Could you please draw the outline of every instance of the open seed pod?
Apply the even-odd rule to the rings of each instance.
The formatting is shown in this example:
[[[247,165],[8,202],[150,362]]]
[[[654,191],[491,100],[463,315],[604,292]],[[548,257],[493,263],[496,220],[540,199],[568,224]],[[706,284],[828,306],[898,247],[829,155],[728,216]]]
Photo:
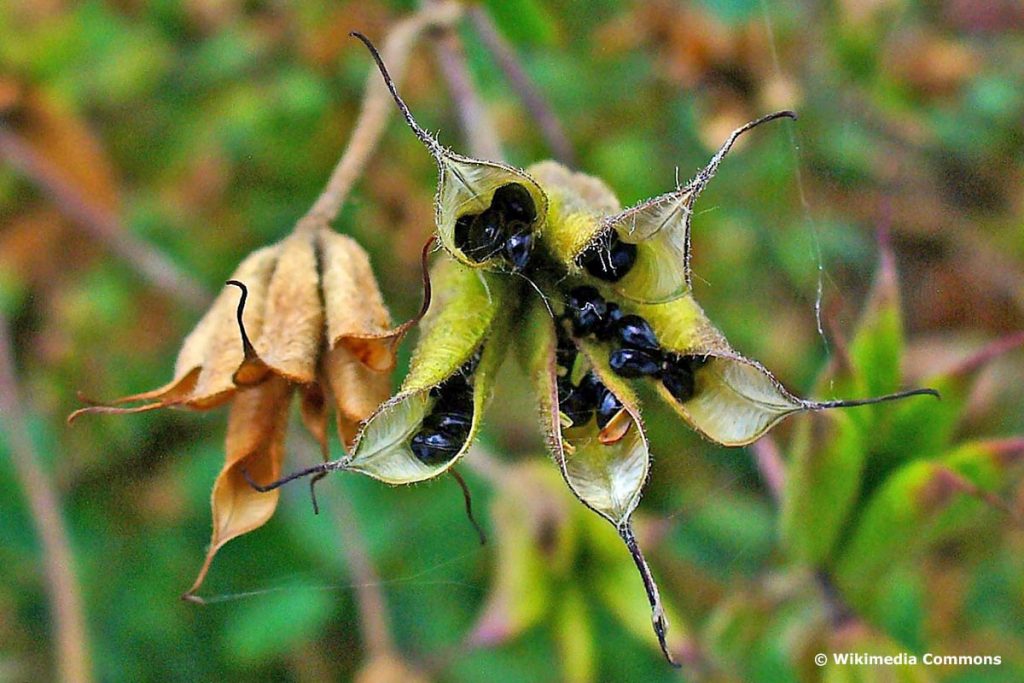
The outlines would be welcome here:
[[[508,348],[501,340],[508,332],[508,309],[515,306],[507,278],[493,278],[483,271],[471,269],[445,259],[436,266],[432,278],[436,294],[432,308],[422,324],[422,332],[405,381],[400,391],[377,410],[363,428],[350,455],[343,462],[343,469],[357,471],[391,484],[413,483],[437,476],[453,466],[468,449],[479,427],[481,416],[492,392],[495,376]]]

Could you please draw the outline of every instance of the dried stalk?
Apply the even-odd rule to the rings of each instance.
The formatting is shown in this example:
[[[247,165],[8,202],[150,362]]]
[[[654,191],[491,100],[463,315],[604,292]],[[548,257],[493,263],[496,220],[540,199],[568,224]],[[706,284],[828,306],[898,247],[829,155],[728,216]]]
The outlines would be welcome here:
[[[363,104],[348,146],[332,173],[324,189],[312,207],[298,224],[296,229],[313,229],[336,218],[355,182],[361,175],[370,156],[375,149],[393,112],[393,105],[388,91],[375,70],[368,75]],[[437,2],[428,4],[415,14],[395,25],[383,43],[381,53],[396,84],[402,80],[411,51],[426,30],[448,26],[457,21],[461,14],[461,6],[454,2]]]
[[[0,421],[3,425],[16,475],[28,501],[34,523],[42,545],[44,576],[53,618],[54,640],[54,653],[60,681],[83,683],[93,680],[80,592],[73,570],[74,561],[62,516],[59,495],[44,470],[26,427],[26,416],[22,409],[8,322],[5,316],[0,312]]]
[[[202,310],[210,300],[210,295],[161,252],[133,235],[117,216],[95,205],[64,179],[58,168],[37,153],[8,127],[0,123],[0,153],[12,166],[38,186],[64,214],[94,239],[103,244],[135,270],[141,277],[172,299],[190,308]]]
[[[785,485],[786,469],[777,444],[770,436],[765,436],[749,446],[753,453],[757,469],[773,500],[777,504],[781,503]]]
[[[555,159],[567,166],[573,167],[576,162],[574,150],[559,120],[541,93],[534,85],[527,74],[513,47],[500,33],[484,7],[476,4],[468,10],[467,14],[482,42],[491,53],[508,82],[538,126]]]
[[[437,33],[433,45],[438,64],[449,90],[450,95],[455,104],[464,138],[471,156],[482,159],[496,161],[503,160],[504,156],[499,137],[473,84],[466,60],[461,40],[457,33],[450,28]],[[427,7],[435,6],[437,2],[429,1],[423,4]]]

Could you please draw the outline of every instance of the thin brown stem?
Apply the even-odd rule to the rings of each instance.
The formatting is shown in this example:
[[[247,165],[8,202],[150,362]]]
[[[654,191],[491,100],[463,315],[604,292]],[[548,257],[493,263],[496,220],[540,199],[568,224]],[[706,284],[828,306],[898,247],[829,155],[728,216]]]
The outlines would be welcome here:
[[[500,33],[484,7],[476,4],[468,10],[468,16],[483,44],[489,50],[511,86],[531,116],[536,122],[555,159],[568,166],[574,166],[576,162],[574,150],[559,120],[540,91],[535,86],[527,74],[513,47]]]
[[[757,468],[775,503],[781,502],[785,484],[785,466],[777,445],[770,436],[765,436],[752,444],[751,449],[754,455]]]
[[[60,681],[85,682],[92,680],[88,643],[79,588],[73,571],[74,561],[62,516],[59,495],[40,464],[38,454],[27,430],[14,363],[13,352],[7,319],[0,312],[0,422],[3,426],[16,476],[26,496],[42,547],[42,558],[46,587],[53,616],[54,652]]]
[[[366,542],[359,526],[354,507],[345,495],[335,496],[334,508],[336,521],[342,541],[346,561],[353,576],[364,645],[369,659],[394,652],[394,642],[391,634],[386,603],[377,572],[366,550]]]
[[[57,167],[38,153],[16,133],[0,123],[0,154],[7,162],[41,189],[59,209],[66,216],[93,238],[119,256],[145,280],[170,298],[190,308],[202,310],[210,300],[210,294],[159,251],[133,235],[117,216],[92,202],[67,181]]]
[[[451,97],[455,104],[466,143],[471,156],[481,159],[500,162],[504,157],[499,137],[480,97],[474,86],[467,64],[461,40],[456,32],[450,28],[437,33],[433,46],[440,70],[447,84]],[[423,6],[429,7],[435,4],[432,0],[428,0]]]
[[[381,138],[392,113],[389,90],[375,71],[368,74],[363,104],[351,135],[349,144],[332,173],[323,191],[296,229],[312,229],[334,220]],[[411,51],[427,29],[451,25],[461,14],[461,7],[455,2],[437,2],[428,4],[415,14],[395,25],[383,43],[381,54],[396,84],[403,78]]]

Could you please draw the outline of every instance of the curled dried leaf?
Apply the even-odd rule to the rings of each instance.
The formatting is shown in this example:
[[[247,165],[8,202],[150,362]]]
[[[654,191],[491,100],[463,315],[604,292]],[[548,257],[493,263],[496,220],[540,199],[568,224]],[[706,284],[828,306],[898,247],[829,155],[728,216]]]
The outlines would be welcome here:
[[[251,486],[247,477],[257,482],[269,482],[279,478],[284,454],[284,440],[292,388],[284,378],[273,377],[260,385],[242,390],[233,402],[228,424],[225,464],[215,483],[211,499],[213,515],[213,531],[207,555],[196,579],[186,596],[192,595],[199,589],[217,552],[229,541],[261,526],[271,517],[277,506],[279,492],[260,493]]]

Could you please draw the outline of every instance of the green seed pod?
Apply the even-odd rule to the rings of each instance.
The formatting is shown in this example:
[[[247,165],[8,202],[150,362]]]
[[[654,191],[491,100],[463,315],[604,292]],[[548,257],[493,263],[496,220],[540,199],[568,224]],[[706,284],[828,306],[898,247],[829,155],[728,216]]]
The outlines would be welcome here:
[[[390,484],[410,483],[435,477],[449,469],[467,451],[479,428],[480,419],[493,388],[495,376],[508,348],[504,343],[487,343],[506,335],[510,316],[497,314],[516,304],[511,300],[508,278],[490,278],[486,273],[467,268],[451,261],[441,261],[434,270],[433,279],[438,295],[422,325],[423,331],[414,353],[409,372],[400,391],[372,415],[359,435],[351,454],[344,462],[342,468],[363,473]],[[480,361],[472,373],[472,418],[468,433],[454,454],[437,462],[425,462],[414,454],[410,441],[421,431],[425,419],[440,399],[430,392],[458,375],[478,350]]]

